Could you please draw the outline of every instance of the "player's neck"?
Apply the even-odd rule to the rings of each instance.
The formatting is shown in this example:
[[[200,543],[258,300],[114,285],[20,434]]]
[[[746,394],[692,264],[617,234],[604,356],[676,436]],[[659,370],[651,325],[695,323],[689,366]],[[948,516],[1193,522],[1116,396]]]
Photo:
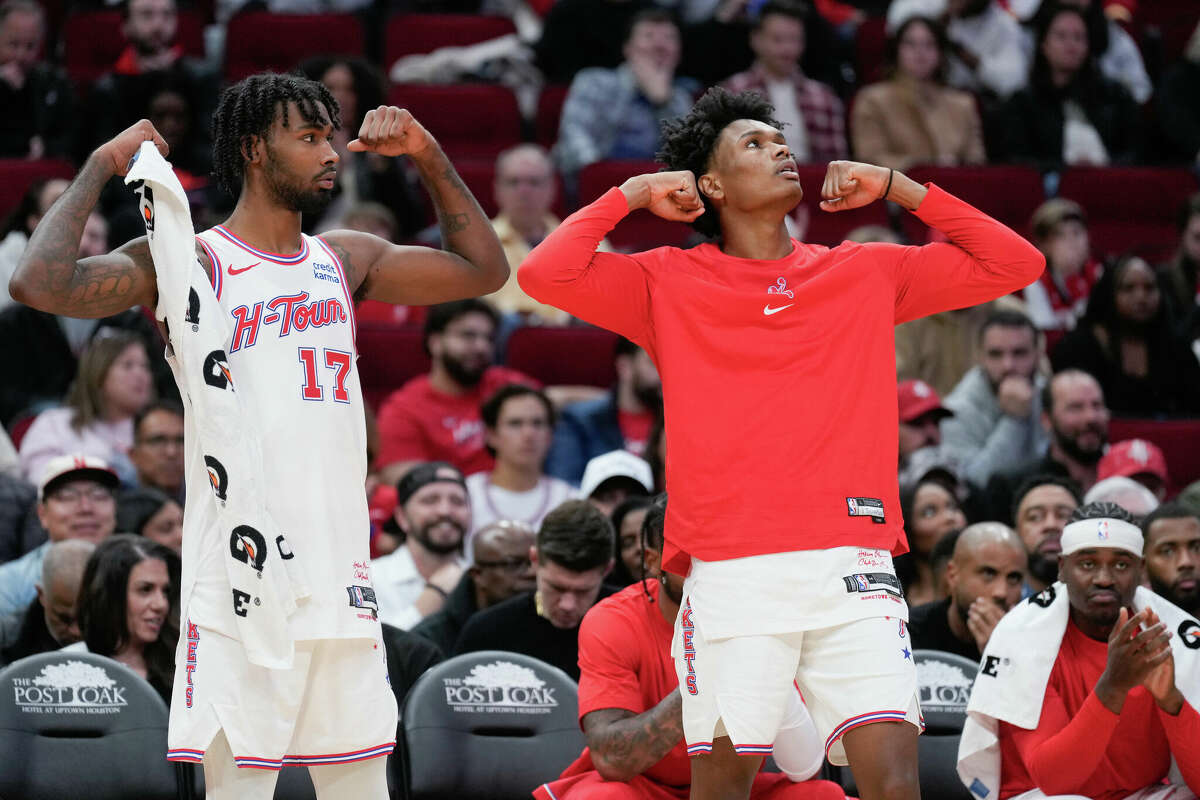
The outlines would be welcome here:
[[[516,492],[525,492],[536,488],[541,478],[541,470],[528,468],[498,459],[493,470],[489,476],[489,482],[493,485],[506,490]]]
[[[233,212],[223,224],[238,238],[257,249],[281,255],[293,255],[302,249],[301,230],[301,216],[299,212],[289,210],[266,198],[247,185],[243,191]]]
[[[790,255],[793,248],[784,220],[784,214],[765,214],[761,211],[746,213],[727,208],[721,210],[721,224],[723,236],[722,252],[731,257],[760,260],[778,260]]]

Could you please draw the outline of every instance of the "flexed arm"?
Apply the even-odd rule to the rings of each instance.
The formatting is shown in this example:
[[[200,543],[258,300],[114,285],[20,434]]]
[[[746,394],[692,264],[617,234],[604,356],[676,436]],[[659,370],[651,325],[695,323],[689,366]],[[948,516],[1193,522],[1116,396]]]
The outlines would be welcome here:
[[[118,313],[136,305],[153,305],[157,294],[154,271],[144,237],[134,240],[109,254],[78,260],[77,255],[83,230],[104,186],[112,176],[125,174],[130,160],[144,141],[153,141],[165,156],[167,144],[147,120],[141,120],[93,152],[70,186],[43,217],[34,232],[9,283],[10,294],[19,302],[47,312],[78,318],[101,318]]]
[[[510,274],[506,258],[489,220],[434,138],[407,110],[391,106],[382,106],[367,112],[357,137],[347,145],[352,152],[372,152],[386,156],[410,156],[432,198],[446,250],[393,245],[377,237],[350,231],[336,231],[325,237],[341,259],[357,297],[387,302],[423,305],[488,294],[502,287]]]

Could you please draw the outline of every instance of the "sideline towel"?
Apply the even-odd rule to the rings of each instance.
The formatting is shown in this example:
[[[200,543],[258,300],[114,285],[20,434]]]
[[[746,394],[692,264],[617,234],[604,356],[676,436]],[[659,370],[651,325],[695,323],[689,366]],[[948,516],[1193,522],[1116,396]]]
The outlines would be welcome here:
[[[222,313],[208,277],[195,252],[195,237],[187,199],[176,175],[151,141],[143,143],[125,180],[138,194],[156,274],[159,298],[156,317],[165,323],[168,335],[167,357],[199,441],[187,443],[190,452],[200,452],[210,470],[218,469],[231,478],[209,494],[189,486],[188,503],[214,503],[221,530],[220,543],[228,536],[228,548],[223,554],[240,638],[250,663],[269,668],[291,668],[295,644],[289,633],[288,618],[310,593],[295,562],[304,555],[291,552],[286,539],[266,509],[259,479],[264,473],[261,442],[249,425],[236,389],[237,383],[224,349],[231,333],[229,322]],[[195,579],[194,568],[185,563],[181,602],[184,611]],[[203,534],[185,530],[184,536]]]
[[[968,714],[958,752],[958,773],[964,784],[978,799],[995,800],[1000,786],[1000,751],[997,731],[1000,720],[1024,729],[1036,729],[1049,677],[1059,652],[1069,617],[1069,603],[1066,585],[1059,581],[1040,594],[1026,600],[1009,612],[997,625],[985,649],[967,708]],[[1176,606],[1142,586],[1137,588],[1132,603],[1137,612],[1149,606],[1174,634],[1171,640],[1177,685],[1187,702],[1200,709],[1200,624]]]

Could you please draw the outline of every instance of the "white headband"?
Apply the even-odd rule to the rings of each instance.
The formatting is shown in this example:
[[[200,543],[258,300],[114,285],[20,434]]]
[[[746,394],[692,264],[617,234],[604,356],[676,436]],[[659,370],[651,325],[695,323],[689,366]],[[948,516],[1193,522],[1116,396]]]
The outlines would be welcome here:
[[[1065,526],[1061,538],[1061,554],[1065,556],[1085,548],[1113,548],[1126,550],[1140,557],[1143,555],[1144,540],[1141,530],[1133,524],[1120,520],[1109,518],[1097,518],[1073,522]]]

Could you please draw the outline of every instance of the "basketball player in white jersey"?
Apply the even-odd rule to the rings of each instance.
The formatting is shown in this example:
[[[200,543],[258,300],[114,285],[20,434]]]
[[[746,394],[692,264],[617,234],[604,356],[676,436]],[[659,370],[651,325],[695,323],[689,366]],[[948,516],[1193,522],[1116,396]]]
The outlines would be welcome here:
[[[386,673],[370,573],[364,415],[355,361],[354,300],[367,298],[416,306],[487,294],[504,285],[509,268],[489,221],[432,136],[408,112],[391,106],[369,111],[350,150],[411,158],[434,201],[447,250],[397,246],[364,232],[334,231],[315,238],[301,234],[301,212],[316,212],[331,198],[338,158],[329,141],[340,123],[337,103],[321,84],[293,76],[260,73],[224,91],[214,121],[214,173],[238,203],[227,221],[197,236],[196,251],[234,334],[224,350],[251,419],[243,422],[263,443],[265,507],[286,535],[312,595],[288,620],[296,654],[291,670],[267,669],[248,662],[237,624],[251,598],[230,588],[223,558],[272,558],[270,548],[250,542],[234,548],[217,524],[213,503],[189,503],[185,520],[182,631],[167,757],[204,764],[207,793],[213,800],[271,798],[280,765],[308,765],[319,798],[386,799],[385,764],[396,734],[396,710]],[[74,317],[100,318],[134,306],[157,306],[156,276],[145,236],[106,255],[75,261],[83,226],[107,180],[124,172],[143,141],[152,140],[166,156],[166,143],[144,119],[97,149],[38,226],[9,285],[15,299],[41,310]],[[188,422],[188,498],[227,491],[225,469],[194,446],[195,419]]]

